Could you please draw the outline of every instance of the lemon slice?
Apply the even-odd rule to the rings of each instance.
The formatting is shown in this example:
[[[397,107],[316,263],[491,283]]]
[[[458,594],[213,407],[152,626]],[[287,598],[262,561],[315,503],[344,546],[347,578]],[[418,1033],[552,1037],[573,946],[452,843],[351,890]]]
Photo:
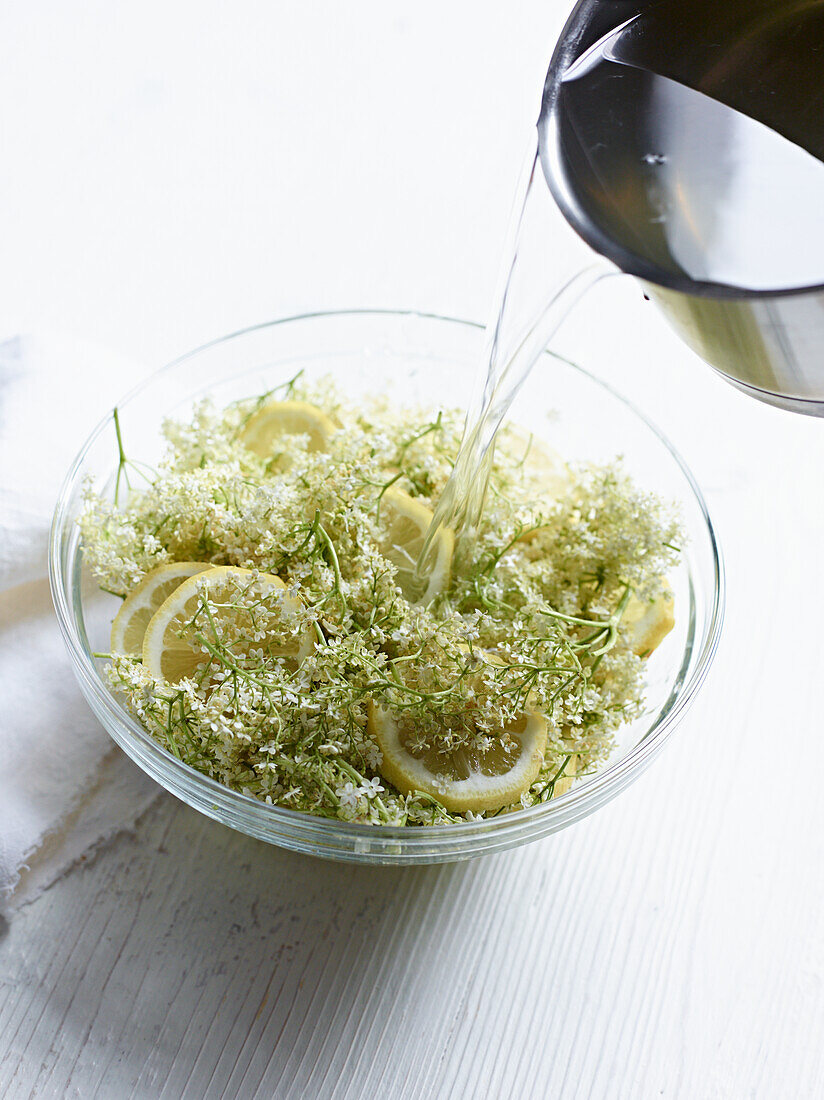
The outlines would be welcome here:
[[[674,627],[674,599],[670,589],[665,589],[663,593],[653,600],[643,601],[634,596],[630,597],[622,618],[622,625],[629,629],[634,653],[642,657],[649,656],[658,646]]]
[[[143,643],[143,663],[153,676],[175,683],[194,674],[200,665],[209,659],[196,635],[213,645],[225,629],[235,636],[232,647],[234,652],[259,648],[271,655],[286,657],[297,664],[314,649],[314,634],[308,629],[298,638],[288,636],[289,618],[304,608],[302,602],[288,593],[281,579],[271,574],[256,574],[249,570],[236,567],[213,567],[203,574],[186,580],[165,600],[148,623]],[[286,629],[283,637],[270,636],[256,640],[259,616],[254,613],[262,602],[269,608],[276,607]],[[204,606],[204,597],[209,597],[209,611]]]
[[[454,543],[454,536],[451,530],[442,527],[437,533],[429,554],[430,568],[423,594],[415,576],[415,567],[434,513],[430,509],[401,490],[392,486],[384,492],[380,502],[380,533],[379,548],[384,556],[398,568],[397,581],[404,595],[411,602],[426,605],[449,584]]]
[[[149,621],[161,605],[184,580],[211,567],[207,562],[175,562],[158,567],[145,576],[126,598],[112,623],[110,652],[135,656],[141,654],[144,637]]]
[[[544,717],[536,712],[528,712],[506,730],[487,752],[470,753],[463,749],[451,754],[438,753],[429,747],[416,745],[415,732],[402,729],[387,710],[370,703],[367,727],[382,751],[381,775],[405,795],[419,790],[437,799],[448,811],[455,813],[493,811],[514,804],[537,778],[543,762],[547,738],[547,726]]]
[[[522,451],[524,467],[550,499],[561,497],[568,491],[570,484],[569,470],[558,452],[552,448],[540,438],[516,425],[509,425],[508,430],[511,438]]]
[[[243,428],[240,437],[244,445],[263,459],[273,459],[276,463],[288,457],[283,453],[287,437],[302,434],[308,436],[308,451],[323,451],[328,449],[329,438],[337,429],[335,424],[322,410],[311,404],[300,401],[270,401],[252,415]]]

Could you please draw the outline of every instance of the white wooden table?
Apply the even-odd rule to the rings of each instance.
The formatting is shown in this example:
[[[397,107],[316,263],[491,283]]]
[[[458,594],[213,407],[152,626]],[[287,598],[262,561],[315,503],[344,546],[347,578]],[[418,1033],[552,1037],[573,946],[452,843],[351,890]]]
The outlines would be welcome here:
[[[595,329],[585,317],[569,324],[615,384],[640,400],[682,449],[706,491],[725,546],[729,573],[728,627],[708,685],[660,760],[620,799],[565,833],[518,851],[459,866],[370,870],[310,860],[265,846],[210,822],[163,793],[131,834],[120,836],[12,918],[0,940],[0,1096],[12,1098],[405,1097],[817,1097],[824,1094],[824,817],[821,701],[824,426],[749,404],[695,364],[631,286],[608,291]],[[485,314],[526,128],[565,5],[556,2],[361,4],[88,3],[80,8],[51,1],[0,11],[6,55],[0,74],[7,170],[1,180],[0,336],[31,327],[68,329],[156,363],[222,332],[299,309],[353,305],[416,306],[478,318]]]

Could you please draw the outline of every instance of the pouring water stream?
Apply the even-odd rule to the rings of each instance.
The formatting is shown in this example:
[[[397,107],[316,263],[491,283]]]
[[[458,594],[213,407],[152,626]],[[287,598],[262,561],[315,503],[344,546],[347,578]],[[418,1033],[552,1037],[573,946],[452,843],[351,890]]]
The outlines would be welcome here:
[[[485,352],[479,367],[473,398],[467,412],[462,439],[451,475],[440,497],[417,562],[416,574],[423,589],[430,566],[430,551],[438,531],[443,527],[452,528],[463,550],[471,546],[480,521],[493,460],[496,435],[513,402],[534,365],[572,308],[591,287],[609,275],[622,274],[610,263],[600,258],[559,281],[538,308],[526,313],[520,294],[513,294],[517,274],[521,274],[524,241],[532,229],[529,216],[530,203],[536,201],[535,184],[542,185],[536,142],[532,140],[517,194],[511,231],[500,283],[486,332]]]
[[[468,412],[456,462],[435,511],[415,571],[420,580],[427,576],[433,539],[440,526],[452,527],[462,554],[470,550],[483,508],[497,431],[528,374],[574,304],[593,285],[609,274],[634,274],[686,343],[743,391],[777,406],[824,417],[824,371],[820,349],[824,340],[824,204],[824,149],[820,63],[824,41],[824,0],[754,4],[745,0],[628,0],[620,5],[579,0],[556,48],[545,85],[537,136],[530,145],[476,392]],[[524,245],[533,240],[549,255],[550,242],[529,216],[548,197],[538,164],[557,204],[577,233],[602,257],[573,274],[525,281]]]

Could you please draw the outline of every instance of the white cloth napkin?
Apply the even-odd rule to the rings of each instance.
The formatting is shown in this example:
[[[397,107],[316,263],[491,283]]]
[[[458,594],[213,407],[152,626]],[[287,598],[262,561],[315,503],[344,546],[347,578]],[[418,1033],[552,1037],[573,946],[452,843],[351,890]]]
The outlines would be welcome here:
[[[10,910],[35,897],[88,850],[120,829],[129,827],[159,792],[157,787],[114,746],[85,703],[74,680],[51,605],[46,574],[48,529],[58,490],[74,454],[93,425],[145,371],[99,347],[56,337],[22,335],[0,345],[0,909]]]

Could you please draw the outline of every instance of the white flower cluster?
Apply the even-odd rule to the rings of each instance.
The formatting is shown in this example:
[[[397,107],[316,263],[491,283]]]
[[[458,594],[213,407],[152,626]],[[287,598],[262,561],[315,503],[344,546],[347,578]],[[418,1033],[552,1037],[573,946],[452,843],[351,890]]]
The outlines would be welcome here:
[[[204,594],[202,612],[212,624],[198,674],[174,684],[156,679],[135,659],[114,656],[108,675],[142,723],[171,753],[226,785],[280,806],[350,821],[415,825],[457,820],[428,795],[401,795],[380,774],[381,752],[366,728],[370,701],[389,709],[420,751],[442,760],[457,752],[484,753],[496,744],[508,752],[504,729],[529,706],[545,713],[551,730],[543,771],[516,808],[549,799],[566,762],[575,755],[579,774],[606,759],[614,731],[641,706],[642,666],[621,630],[604,627],[630,590],[652,597],[674,561],[679,526],[659,501],[638,490],[618,467],[554,468],[513,429],[500,434],[486,513],[470,555],[463,556],[448,588],[426,609],[407,602],[397,582],[396,569],[380,550],[380,499],[390,483],[433,508],[455,461],[462,417],[456,412],[425,413],[389,407],[384,401],[349,409],[326,383],[318,388],[292,386],[287,396],[319,404],[340,426],[325,451],[311,451],[306,437],[293,437],[288,462],[271,469],[239,441],[253,401],[217,411],[204,402],[189,423],[164,425],[169,450],[158,476],[116,505],[90,492],[81,523],[85,552],[103,588],[125,596],[150,569],[169,561],[200,560],[278,575],[305,609],[286,627],[262,598],[235,594],[230,617]],[[270,640],[285,633],[293,640],[312,631],[313,651],[298,663],[278,655]]]

